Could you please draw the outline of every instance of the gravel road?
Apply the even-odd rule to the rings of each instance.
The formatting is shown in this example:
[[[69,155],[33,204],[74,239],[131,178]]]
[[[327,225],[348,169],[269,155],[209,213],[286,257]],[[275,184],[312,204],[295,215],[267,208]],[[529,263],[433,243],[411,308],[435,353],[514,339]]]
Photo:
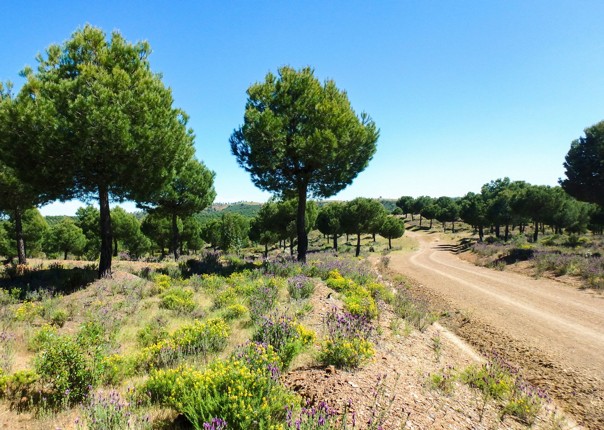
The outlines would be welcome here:
[[[548,279],[535,279],[519,274],[479,267],[461,259],[453,252],[455,244],[444,241],[440,235],[409,231],[405,233],[418,241],[420,249],[411,253],[391,253],[389,268],[415,279],[419,293],[459,317],[448,322],[460,335],[485,352],[495,351],[503,354],[513,363],[523,368],[530,381],[547,389],[553,397],[563,402],[569,411],[584,425],[591,428],[604,428],[604,298],[601,294],[579,289]]]

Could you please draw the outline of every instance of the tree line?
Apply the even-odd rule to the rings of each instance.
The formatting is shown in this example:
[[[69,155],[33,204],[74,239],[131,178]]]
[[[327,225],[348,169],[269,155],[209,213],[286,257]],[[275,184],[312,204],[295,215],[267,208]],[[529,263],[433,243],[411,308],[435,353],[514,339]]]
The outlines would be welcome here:
[[[532,185],[524,181],[511,181],[508,177],[492,181],[482,186],[480,193],[470,192],[459,198],[444,197],[434,198],[427,196],[416,197],[402,196],[396,203],[400,213],[412,218],[419,215],[419,225],[429,220],[428,228],[432,228],[432,219],[442,223],[445,230],[448,224],[455,233],[455,222],[462,221],[474,227],[481,242],[487,228],[496,237],[507,241],[510,237],[511,231],[517,229],[524,234],[527,228],[531,229],[533,241],[537,241],[540,232],[544,234],[547,226],[554,233],[584,233],[588,230],[600,234],[604,226],[604,219],[601,207],[595,204],[577,200],[570,195],[560,186]]]

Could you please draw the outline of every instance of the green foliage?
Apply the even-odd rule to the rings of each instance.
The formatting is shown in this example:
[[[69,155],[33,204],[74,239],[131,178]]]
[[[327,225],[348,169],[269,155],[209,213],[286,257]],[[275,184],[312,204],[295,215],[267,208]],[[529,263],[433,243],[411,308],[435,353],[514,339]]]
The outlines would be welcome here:
[[[222,315],[225,320],[229,321],[241,318],[248,313],[248,309],[244,305],[238,304],[234,304],[226,307],[223,312]]]
[[[300,325],[292,318],[284,314],[273,313],[263,319],[262,323],[258,327],[252,338],[253,341],[271,346],[278,355],[281,363],[281,369],[287,369],[296,355],[300,353],[304,347],[311,345],[315,338],[314,333]]]
[[[142,347],[147,347],[160,342],[168,337],[168,333],[164,326],[166,322],[162,319],[158,318],[147,324],[137,332],[137,340],[138,344]]]
[[[365,288],[351,279],[345,278],[336,270],[329,273],[329,276],[326,281],[327,286],[344,295],[343,301],[345,309],[353,315],[362,316],[372,319],[378,316],[378,310],[374,299],[369,291]]]
[[[46,324],[41,327],[34,332],[32,336],[28,340],[28,348],[30,351],[37,352],[45,349],[47,344],[51,342],[58,334],[56,326]]]
[[[179,287],[173,287],[161,294],[160,307],[182,313],[190,313],[196,308],[196,304],[193,298],[193,291]]]
[[[64,218],[63,220],[51,227],[45,240],[45,249],[50,252],[62,252],[65,258],[66,260],[69,252],[79,256],[83,254],[86,244],[86,238],[82,231],[71,218]]]
[[[209,353],[221,351],[226,347],[228,337],[230,333],[230,328],[223,319],[211,319],[204,322],[196,320],[193,324],[185,325],[164,339],[141,350],[135,358],[136,367],[144,370],[156,367],[161,367],[172,364],[182,357],[193,355],[199,355],[203,356]]]
[[[89,392],[91,386],[95,384],[94,374],[80,346],[73,340],[64,336],[59,336],[49,339],[44,350],[35,358],[35,369],[40,378],[52,388],[49,398],[52,402],[57,404],[64,400],[68,403],[82,401]]]
[[[386,215],[386,211],[379,201],[374,199],[362,198],[357,198],[346,203],[344,213],[342,217],[342,221],[343,230],[348,233],[357,235],[356,257],[360,255],[360,234],[377,232],[377,225],[382,223]]]
[[[402,237],[405,231],[405,226],[403,221],[399,219],[392,216],[387,216],[379,228],[379,234],[389,240],[389,248],[391,248],[391,239],[396,238]]]
[[[150,394],[152,401],[168,406],[185,415],[195,429],[202,430],[205,424],[218,417],[227,422],[230,429],[270,429],[285,421],[286,407],[299,403],[294,395],[285,390],[279,382],[277,368],[279,360],[273,350],[257,344],[251,344],[237,355],[225,360],[214,361],[205,369],[200,371],[185,367],[176,369],[153,371],[148,380],[138,391]]]
[[[339,313],[332,311],[326,315],[324,322],[326,326],[327,335],[325,340],[321,343],[318,360],[325,365],[333,365],[339,368],[352,369],[359,367],[370,359],[375,353],[374,346],[370,339],[373,333],[373,328],[364,317],[347,313]]]
[[[98,275],[104,276],[111,273],[111,240],[109,198],[128,199],[140,202],[148,201],[153,191],[163,186],[193,153],[193,134],[186,126],[187,118],[182,111],[174,108],[170,90],[164,86],[159,75],[152,73],[148,59],[150,48],[146,42],[130,44],[116,31],[109,38],[101,29],[87,25],[73,33],[72,37],[61,45],[51,45],[38,59],[37,71],[25,70],[27,80],[22,89],[19,99],[32,114],[26,138],[13,141],[6,150],[12,167],[16,168],[21,179],[55,198],[98,198],[100,204],[101,257]],[[27,164],[16,162],[21,159],[29,160]],[[45,168],[32,169],[31,165]]]
[[[310,278],[306,276],[302,275],[298,275],[288,279],[288,289],[290,297],[295,300],[308,299],[313,293],[315,289],[315,282]]]
[[[68,312],[62,309],[58,309],[60,310],[55,310],[50,316],[50,320],[52,324],[52,325],[62,328],[69,317]]]
[[[152,430],[152,425],[148,416],[142,416],[134,409],[134,405],[124,400],[117,391],[112,391],[108,393],[97,393],[89,397],[83,407],[83,418],[81,423],[78,419],[76,423],[76,430],[128,430],[132,429],[141,430]],[[80,427],[82,423],[85,427]]]
[[[562,188],[568,193],[579,200],[598,204],[600,207],[604,206],[604,165],[603,161],[604,147],[604,122],[600,122],[584,130],[585,136],[573,141],[564,163],[566,179],[560,181]]]
[[[149,200],[150,204],[142,205],[146,209],[163,215],[172,219],[172,248],[175,258],[178,259],[180,247],[180,232],[176,220],[177,216],[182,219],[202,210],[212,203],[216,195],[213,185],[215,174],[202,163],[193,158],[188,160],[182,169],[165,185],[155,191]]]
[[[233,250],[238,251],[246,245],[249,227],[249,223],[247,219],[242,216],[237,214],[226,213],[222,215],[220,227],[220,238],[219,242],[221,249],[228,251]]]
[[[379,133],[373,121],[364,112],[359,119],[352,109],[345,92],[338,90],[333,81],[329,80],[322,85],[314,76],[313,70],[307,67],[297,71],[287,66],[279,69],[278,76],[268,73],[264,81],[249,87],[243,126],[236,130],[230,138],[231,148],[239,164],[251,174],[253,183],[262,189],[283,197],[298,197],[301,216],[297,218],[298,260],[306,261],[307,235],[302,224],[305,219],[307,194],[318,197],[329,197],[346,187],[365,168],[375,152]]]

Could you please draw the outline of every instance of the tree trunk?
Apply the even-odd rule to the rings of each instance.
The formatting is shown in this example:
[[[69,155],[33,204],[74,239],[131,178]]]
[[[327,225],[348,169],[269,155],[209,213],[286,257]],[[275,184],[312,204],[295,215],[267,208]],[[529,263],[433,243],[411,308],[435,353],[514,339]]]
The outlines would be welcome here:
[[[422,227],[422,221],[423,217],[421,213],[420,214],[420,218],[419,227]]]
[[[289,244],[290,250],[290,256],[292,256],[293,258],[294,252],[294,239],[292,238],[290,238],[290,246]]]
[[[391,242],[391,237],[388,237],[389,249],[392,249]]]
[[[114,236],[113,240],[114,244],[113,257],[117,257],[118,255],[118,241]]]
[[[372,240],[375,244],[376,240],[376,233],[372,233]]]
[[[443,221],[442,223],[443,227],[443,232],[446,232],[446,222]]]
[[[357,233],[357,240],[356,251],[355,255],[357,258],[360,254],[360,248],[361,234],[359,233]]]
[[[538,239],[539,225],[537,221],[534,221],[534,227],[533,238],[533,242],[536,243]]]
[[[180,248],[179,244],[180,240],[178,227],[177,222],[177,218],[178,218],[176,213],[172,213],[172,247],[175,260],[177,262],[180,256]]]
[[[110,214],[109,195],[108,190],[104,187],[99,187],[100,222],[101,249],[98,274],[99,278],[112,278],[112,272],[111,265],[112,261],[112,230]]]
[[[25,241],[23,236],[22,217],[21,209],[17,209],[13,212],[15,224],[16,241],[18,258],[18,264],[23,265],[27,264],[25,249]]]
[[[455,233],[455,222],[453,219],[452,224],[452,233]]]
[[[483,226],[481,225],[478,230],[479,238],[479,242],[483,242],[484,233]]]
[[[64,260],[67,260],[68,256],[68,250],[64,250]]]
[[[504,241],[507,242],[509,237],[509,226],[507,223],[505,226]]]
[[[337,233],[333,235],[333,247],[336,253],[338,250],[338,237]]]
[[[496,224],[495,228],[495,232],[496,238],[500,238],[500,225],[498,224]]]
[[[268,244],[266,243],[265,242],[264,258],[267,259],[268,257]]]
[[[431,218],[430,221],[429,229],[432,229],[433,221]]]
[[[307,188],[306,184],[298,186],[298,203],[296,224],[298,243],[298,249],[297,262],[306,263],[306,256],[308,248],[308,239],[306,230],[305,219],[307,192]]]

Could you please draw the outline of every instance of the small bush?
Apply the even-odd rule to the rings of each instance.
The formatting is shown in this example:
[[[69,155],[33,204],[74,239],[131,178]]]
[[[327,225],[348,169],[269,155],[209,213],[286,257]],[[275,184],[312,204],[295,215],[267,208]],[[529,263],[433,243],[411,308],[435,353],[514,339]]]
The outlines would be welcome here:
[[[190,313],[195,309],[196,305],[195,301],[193,299],[193,291],[179,287],[173,287],[162,293],[161,298],[160,307],[182,313]]]
[[[28,340],[28,348],[30,351],[37,352],[45,348],[48,343],[58,336],[57,327],[46,324],[38,329]]]
[[[139,391],[150,395],[152,401],[168,406],[185,415],[195,429],[202,430],[205,424],[211,423],[219,418],[225,422],[229,429],[240,430],[273,428],[286,420],[286,407],[298,403],[296,397],[283,388],[279,382],[278,359],[272,348],[252,343],[241,352],[226,360],[213,361],[205,370],[199,371],[185,367],[177,369],[154,371]]]
[[[257,342],[272,346],[275,351],[280,357],[282,370],[288,368],[295,356],[300,353],[302,349],[312,343],[315,337],[312,332],[304,328],[297,323],[290,317],[286,315],[273,314],[265,318],[254,334],[252,339]]]
[[[229,305],[223,312],[222,315],[225,320],[229,321],[241,318],[248,312],[248,308],[240,304]]]
[[[229,287],[222,291],[216,296],[214,300],[213,309],[221,309],[228,306],[232,305],[236,303],[238,299],[236,291],[233,287]]]
[[[212,352],[217,352],[223,350],[226,346],[228,337],[230,333],[230,329],[227,323],[221,319],[211,319],[205,322],[196,321],[192,324],[183,326],[164,340],[143,349],[138,355],[136,361],[139,369],[146,369],[156,367],[161,367],[172,364],[182,357],[193,355],[205,355]]]
[[[64,310],[55,310],[50,316],[50,320],[52,324],[52,325],[56,326],[60,328],[64,326],[65,323],[68,319],[68,313]]]
[[[27,301],[18,306],[14,314],[14,318],[18,321],[32,322],[35,318],[42,315],[43,308],[39,303]]]
[[[69,338],[61,336],[54,338],[48,343],[46,348],[35,360],[35,369],[44,383],[51,387],[51,393],[49,399],[52,403],[59,404],[62,399],[68,404],[72,402],[78,402],[85,398],[91,387],[96,382],[85,356],[77,343]]]
[[[393,306],[393,310],[398,316],[406,321],[418,330],[422,332],[437,320],[438,318],[436,314],[430,312],[422,303],[413,301],[407,297],[405,295],[401,290],[396,294]]]
[[[289,294],[291,298],[296,300],[305,299],[309,298],[313,293],[315,289],[315,285],[312,279],[304,275],[299,275],[288,279],[288,288]]]
[[[320,362],[325,365],[333,365],[339,368],[356,368],[372,357],[375,353],[374,346],[370,340],[374,333],[374,329],[367,318],[345,312],[341,313],[333,310],[326,315],[324,321],[327,331],[327,339],[322,343],[319,355]]]
[[[142,347],[147,347],[153,344],[155,344],[167,338],[169,333],[165,329],[166,321],[160,318],[157,318],[147,324],[137,332],[137,340],[138,344]]]
[[[81,423],[78,418],[76,425],[76,430],[93,430],[125,429],[149,430],[153,428],[148,416],[142,416],[136,413],[130,404],[123,399],[117,391],[111,391],[106,394],[102,393],[98,393],[89,397],[83,408],[83,418]]]

